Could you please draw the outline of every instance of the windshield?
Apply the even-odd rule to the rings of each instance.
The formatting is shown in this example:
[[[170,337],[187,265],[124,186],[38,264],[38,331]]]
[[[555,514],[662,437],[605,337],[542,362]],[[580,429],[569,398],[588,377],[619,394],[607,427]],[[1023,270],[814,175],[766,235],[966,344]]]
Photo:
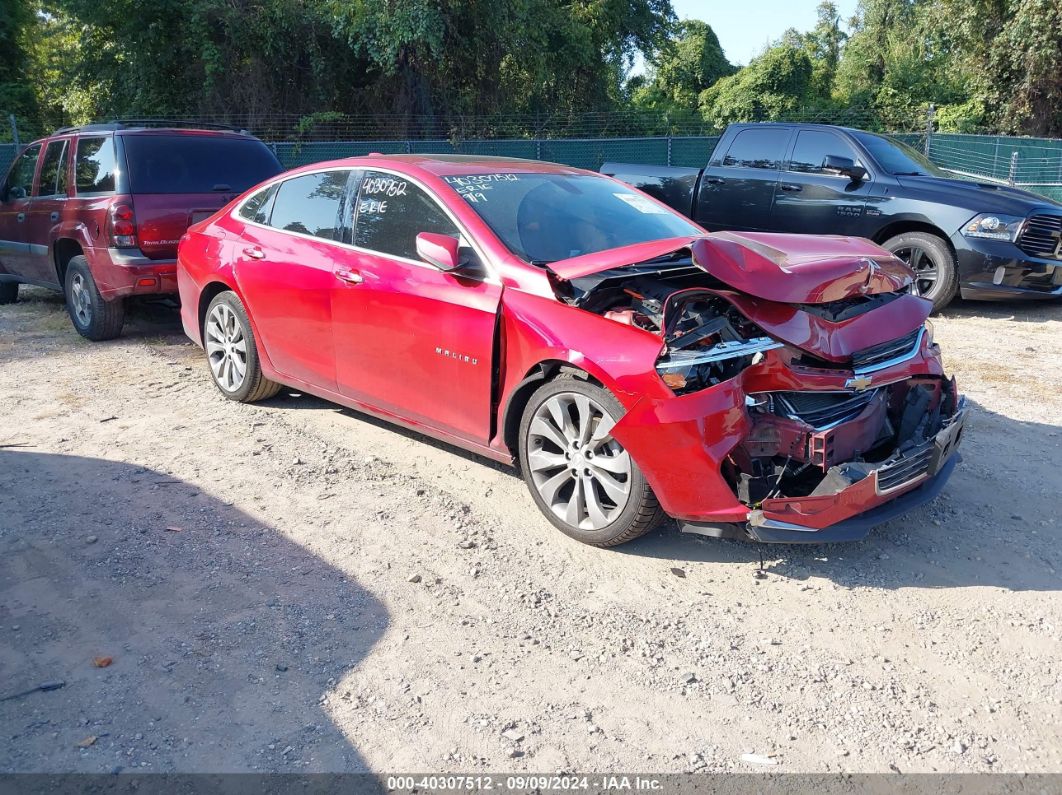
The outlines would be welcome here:
[[[869,133],[857,133],[855,137],[867,148],[872,156],[885,171],[892,175],[953,177],[935,165],[922,154],[911,147],[893,138]]]
[[[275,156],[262,142],[255,139],[184,134],[171,136],[151,134],[147,135],[126,135],[123,140],[127,157],[131,192],[146,194],[183,194],[219,192],[239,193],[283,170]]]
[[[644,195],[608,178],[591,175],[524,173],[497,173],[443,177],[513,253],[533,264],[542,264],[623,246],[667,238],[702,235],[703,231],[673,211],[661,206]]]

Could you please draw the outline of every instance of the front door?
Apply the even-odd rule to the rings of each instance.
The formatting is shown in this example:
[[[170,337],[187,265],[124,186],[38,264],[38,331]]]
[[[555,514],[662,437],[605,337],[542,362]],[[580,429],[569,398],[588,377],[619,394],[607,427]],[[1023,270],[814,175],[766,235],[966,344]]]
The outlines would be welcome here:
[[[841,136],[827,130],[800,130],[792,152],[776,186],[770,217],[770,228],[775,231],[816,234],[862,235],[864,208],[873,183],[870,178],[858,180],[825,169],[824,164],[827,155],[847,158],[861,165],[855,151]]]
[[[42,146],[38,143],[30,146],[15,160],[0,191],[0,264],[7,273],[34,280],[35,270],[32,266],[26,221],[32,199],[34,177]]]
[[[29,247],[27,257],[27,270],[34,280],[46,283],[58,284],[58,272],[52,256],[51,243],[55,238],[53,231],[60,223],[67,205],[68,180],[69,172],[67,139],[53,139],[44,151],[35,194],[28,207],[24,224],[26,229],[26,239]]]
[[[483,445],[489,442],[494,341],[501,286],[487,274],[471,248],[466,251],[467,266],[456,272],[443,272],[416,257],[416,234],[426,232],[462,236],[454,220],[427,191],[402,175],[369,171],[362,177],[353,206],[353,249],[336,269],[332,308],[335,336],[337,379],[341,393],[417,423],[421,423]]]

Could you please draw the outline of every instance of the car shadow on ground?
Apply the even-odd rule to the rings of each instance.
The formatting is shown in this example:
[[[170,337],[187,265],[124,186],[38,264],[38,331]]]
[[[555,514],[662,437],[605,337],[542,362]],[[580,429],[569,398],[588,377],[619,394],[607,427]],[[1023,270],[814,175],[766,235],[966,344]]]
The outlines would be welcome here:
[[[50,681],[65,680],[64,688],[0,702],[0,770],[63,772],[257,771],[268,772],[364,771],[366,763],[330,717],[327,700],[349,698],[358,687],[355,671],[389,624],[387,611],[362,585],[287,537],[283,527],[271,527],[207,495],[198,486],[149,469],[100,459],[0,449],[0,697]]]
[[[1053,320],[1062,322],[1062,299],[1039,300],[971,301],[956,299],[932,319],[940,318],[946,319],[981,318],[1037,323]]]
[[[1062,472],[1062,427],[1015,420],[968,401],[972,412],[961,450],[963,458],[939,498],[875,529],[864,540],[842,544],[770,545],[705,538],[682,533],[672,521],[658,531],[617,549],[622,553],[672,560],[712,563],[746,563],[757,569],[762,552],[767,575],[798,579],[823,578],[847,587],[994,587],[1017,591],[1062,591],[1062,515],[1058,510],[1057,476],[1053,483],[1037,474]],[[989,438],[1009,440],[1006,449],[993,445]]]

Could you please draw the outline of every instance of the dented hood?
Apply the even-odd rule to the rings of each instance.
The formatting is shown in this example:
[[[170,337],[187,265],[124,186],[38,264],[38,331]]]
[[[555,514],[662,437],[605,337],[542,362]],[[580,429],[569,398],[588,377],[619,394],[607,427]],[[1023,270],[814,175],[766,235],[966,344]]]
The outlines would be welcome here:
[[[694,263],[735,290],[766,300],[785,303],[824,303],[862,295],[897,291],[912,283],[913,274],[906,264],[882,248],[863,238],[789,234],[720,232],[697,237],[671,238],[617,248],[551,263],[548,268],[561,279],[570,280],[629,265],[638,264],[686,249],[690,250]]]

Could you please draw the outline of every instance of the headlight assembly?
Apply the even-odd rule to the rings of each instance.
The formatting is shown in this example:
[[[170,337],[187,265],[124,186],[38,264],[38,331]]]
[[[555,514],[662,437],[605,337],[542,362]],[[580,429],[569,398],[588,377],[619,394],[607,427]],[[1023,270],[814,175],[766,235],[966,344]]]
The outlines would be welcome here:
[[[1017,239],[1026,218],[992,214],[980,214],[964,225],[962,232],[965,237],[1006,241],[1013,242]]]
[[[665,384],[677,394],[700,390],[733,377],[743,369],[758,362],[766,351],[781,347],[783,345],[765,336],[751,339],[725,342],[692,350],[671,350],[657,361],[656,368]]]

